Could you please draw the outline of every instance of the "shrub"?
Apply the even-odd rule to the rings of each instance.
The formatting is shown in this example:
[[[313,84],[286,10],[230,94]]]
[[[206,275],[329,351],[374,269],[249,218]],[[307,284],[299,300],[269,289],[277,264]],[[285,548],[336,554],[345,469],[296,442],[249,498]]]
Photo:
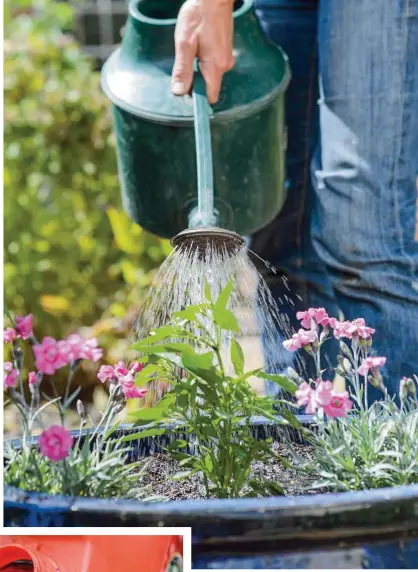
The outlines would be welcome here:
[[[131,306],[139,303],[150,280],[152,270],[163,260],[168,250],[167,243],[147,233],[128,219],[120,206],[116,161],[109,104],[100,89],[99,76],[92,58],[84,53],[73,37],[62,31],[71,29],[74,13],[69,4],[50,0],[5,0],[5,50],[4,73],[5,119],[5,167],[4,171],[5,249],[4,269],[6,306],[12,307],[20,316],[32,312],[38,316],[38,334],[64,337],[68,331],[101,318],[122,318]],[[109,347],[114,341],[113,322],[105,319],[98,328],[99,335],[110,331],[110,336],[103,340]]]

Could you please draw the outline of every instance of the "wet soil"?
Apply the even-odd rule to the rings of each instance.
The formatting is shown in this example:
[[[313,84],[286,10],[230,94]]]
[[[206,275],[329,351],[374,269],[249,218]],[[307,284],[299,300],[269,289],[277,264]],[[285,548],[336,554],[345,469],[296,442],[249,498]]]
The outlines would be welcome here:
[[[150,486],[152,495],[162,496],[169,500],[202,499],[206,497],[202,476],[198,474],[184,480],[178,481],[172,480],[172,476],[181,470],[176,461],[171,459],[165,454],[157,454],[151,457],[145,474],[141,480],[141,484]],[[286,468],[279,461],[272,459],[268,465],[257,462],[253,464],[252,476],[270,480],[281,484],[287,496],[296,496],[306,494],[317,494],[328,491],[312,488],[313,479],[292,468]],[[293,454],[291,453],[288,445],[275,443],[272,448],[285,458],[294,464],[296,455],[300,460],[311,460],[311,452],[309,447],[295,444],[292,445]]]

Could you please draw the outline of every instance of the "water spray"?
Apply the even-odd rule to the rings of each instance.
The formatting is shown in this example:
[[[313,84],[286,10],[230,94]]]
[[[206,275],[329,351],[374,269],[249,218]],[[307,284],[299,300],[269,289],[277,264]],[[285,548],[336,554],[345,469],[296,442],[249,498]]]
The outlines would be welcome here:
[[[188,228],[175,236],[171,241],[172,247],[181,248],[196,249],[202,258],[207,251],[218,251],[232,256],[238,253],[245,245],[245,239],[237,233],[218,227],[219,222],[214,205],[214,189],[212,151],[210,125],[210,117],[212,113],[207,97],[205,81],[196,62],[193,90],[194,128],[196,149],[198,196],[198,205],[189,213]]]

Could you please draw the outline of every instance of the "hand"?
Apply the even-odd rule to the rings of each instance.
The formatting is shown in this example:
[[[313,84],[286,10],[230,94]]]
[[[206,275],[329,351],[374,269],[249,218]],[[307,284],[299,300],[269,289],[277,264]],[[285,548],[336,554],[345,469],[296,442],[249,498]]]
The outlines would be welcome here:
[[[213,104],[218,100],[220,91],[223,74],[231,69],[234,65],[233,48],[233,0],[186,0],[181,9],[178,16],[175,33],[175,46],[176,54],[172,77],[172,92],[176,95],[184,95],[190,92],[193,80],[193,58],[199,58],[199,66],[206,83],[209,102]]]

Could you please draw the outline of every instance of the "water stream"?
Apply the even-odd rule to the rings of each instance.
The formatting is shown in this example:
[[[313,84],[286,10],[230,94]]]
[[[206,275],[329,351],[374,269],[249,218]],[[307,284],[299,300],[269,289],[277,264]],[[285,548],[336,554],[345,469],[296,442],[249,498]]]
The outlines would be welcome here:
[[[296,357],[283,349],[282,341],[291,336],[293,332],[286,314],[280,310],[261,274],[251,260],[249,251],[242,250],[237,254],[231,255],[229,251],[213,247],[209,244],[204,252],[188,244],[176,248],[160,267],[151,286],[149,295],[142,307],[137,320],[136,333],[139,339],[148,335],[151,330],[167,323],[174,312],[182,309],[191,304],[197,304],[205,299],[204,294],[205,280],[209,283],[214,300],[232,277],[234,281],[234,287],[228,308],[237,316],[241,329],[240,338],[246,342],[247,352],[260,354],[260,339],[263,338],[263,345],[267,350],[255,367],[265,367],[269,372],[284,372]],[[166,389],[154,382],[150,388],[151,403],[155,403]],[[294,305],[290,290],[285,308]],[[260,259],[269,273],[276,272],[270,265]],[[228,338],[224,340],[226,353],[228,349]],[[253,357],[247,354],[246,360]]]

